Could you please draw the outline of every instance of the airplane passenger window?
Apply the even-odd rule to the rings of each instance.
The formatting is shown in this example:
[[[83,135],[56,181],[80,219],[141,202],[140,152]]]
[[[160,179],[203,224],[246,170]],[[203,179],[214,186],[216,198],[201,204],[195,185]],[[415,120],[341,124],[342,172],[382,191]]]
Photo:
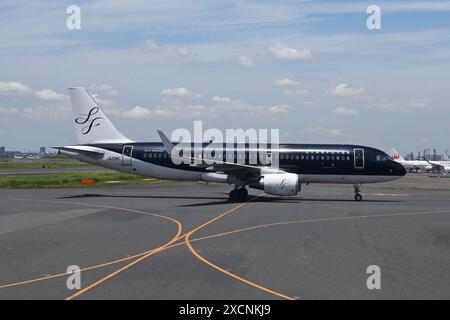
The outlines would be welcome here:
[[[152,158],[152,153],[148,153],[148,158]]]
[[[290,158],[292,160],[294,160],[294,155],[291,155]]]
[[[147,153],[144,153],[144,158],[147,158]]]

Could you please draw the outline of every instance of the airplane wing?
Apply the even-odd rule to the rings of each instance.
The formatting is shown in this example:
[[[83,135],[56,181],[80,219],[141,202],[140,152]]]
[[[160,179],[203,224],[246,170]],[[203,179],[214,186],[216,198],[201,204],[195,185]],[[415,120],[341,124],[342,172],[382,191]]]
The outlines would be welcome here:
[[[445,167],[445,166],[442,165],[438,163],[430,161],[426,161],[431,165],[432,165],[432,169],[434,170],[441,171],[447,171]]]
[[[251,178],[258,178],[262,175],[267,172],[276,173],[280,173],[283,171],[269,167],[261,167],[250,165],[242,164],[214,159],[203,159],[206,161],[211,160],[215,162],[210,164],[203,162],[199,164],[195,163],[195,158],[186,156],[182,156],[182,158],[186,159],[188,163],[192,163],[191,166],[198,167],[202,167],[209,171],[221,172],[232,175],[238,178],[243,180],[247,180]],[[172,152],[174,146],[161,130],[157,130],[160,137],[166,150],[170,153]]]
[[[91,157],[92,158],[101,158],[104,156],[104,152],[98,151],[98,149],[90,147],[84,146],[55,146],[51,148],[53,148],[62,151],[70,152],[79,154]]]

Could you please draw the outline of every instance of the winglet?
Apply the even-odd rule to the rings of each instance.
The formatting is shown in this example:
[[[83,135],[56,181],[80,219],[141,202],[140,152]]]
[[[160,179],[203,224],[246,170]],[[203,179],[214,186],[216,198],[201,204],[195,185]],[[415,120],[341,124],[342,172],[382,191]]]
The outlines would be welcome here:
[[[173,145],[167,137],[162,131],[158,130],[157,131],[161,139],[164,146],[169,154],[171,154],[172,150],[174,146]]]

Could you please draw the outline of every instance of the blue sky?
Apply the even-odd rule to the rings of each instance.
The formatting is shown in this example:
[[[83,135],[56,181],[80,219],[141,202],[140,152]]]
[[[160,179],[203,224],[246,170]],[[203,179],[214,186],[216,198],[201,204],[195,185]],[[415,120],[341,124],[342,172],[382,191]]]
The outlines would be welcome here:
[[[0,4],[0,144],[10,149],[36,149],[40,146],[70,144],[76,142],[66,87],[83,86],[89,88],[120,130],[134,140],[157,140],[156,128],[169,133],[178,127],[192,129],[194,120],[203,120],[205,127],[224,128],[280,128],[281,142],[355,143],[375,146],[388,151],[392,146],[405,153],[431,147],[443,152],[449,147],[450,55],[450,1],[203,1],[138,0],[60,1],[19,1],[3,0]],[[381,7],[382,30],[368,30],[366,26],[366,9],[371,3]],[[66,9],[71,3],[81,7],[81,30],[67,30],[66,25]]]

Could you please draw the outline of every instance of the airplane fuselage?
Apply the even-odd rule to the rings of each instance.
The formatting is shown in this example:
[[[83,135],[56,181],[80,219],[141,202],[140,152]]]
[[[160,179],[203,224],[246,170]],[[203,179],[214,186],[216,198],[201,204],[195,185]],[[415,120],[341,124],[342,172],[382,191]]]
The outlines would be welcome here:
[[[218,152],[214,154],[212,159],[229,162],[237,162],[267,168],[267,170],[274,170],[269,166],[273,161],[277,161],[279,170],[298,175],[300,183],[343,183],[358,184],[390,181],[405,175],[405,169],[398,163],[389,159],[388,155],[377,149],[370,147],[354,145],[310,144],[281,144],[277,150],[268,148],[253,150],[247,145],[236,145],[232,148],[228,148],[224,145],[216,145]],[[98,165],[119,171],[137,174],[142,176],[173,180],[198,181],[209,181],[227,183],[234,183],[228,175],[209,171],[207,166],[197,166],[187,163],[175,164],[162,143],[133,142],[125,144],[88,144],[82,146],[103,153],[102,157],[94,158],[75,153],[61,151],[61,153]],[[207,145],[210,149],[214,144],[204,144],[199,149],[192,148],[192,156],[202,157]],[[260,178],[250,176],[242,178],[250,186]]]

